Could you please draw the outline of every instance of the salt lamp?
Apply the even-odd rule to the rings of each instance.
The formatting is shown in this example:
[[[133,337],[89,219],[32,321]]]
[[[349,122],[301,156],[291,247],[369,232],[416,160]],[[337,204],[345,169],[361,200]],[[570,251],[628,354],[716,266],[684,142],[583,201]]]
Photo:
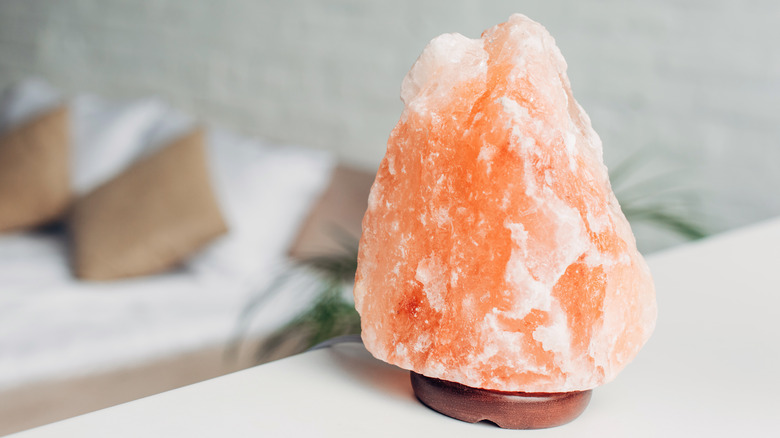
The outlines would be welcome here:
[[[402,82],[401,96],[405,107],[390,139],[371,191],[363,225],[354,293],[365,346],[375,357],[411,371],[417,397],[438,411],[468,421],[490,420],[505,428],[549,427],[572,420],[586,407],[591,389],[609,381],[633,359],[653,331],[657,313],[654,288],[649,269],[637,249],[632,231],[611,189],[598,135],[572,94],[564,60],[553,39],[543,26],[518,13],[473,40],[458,34],[443,34],[430,42]]]

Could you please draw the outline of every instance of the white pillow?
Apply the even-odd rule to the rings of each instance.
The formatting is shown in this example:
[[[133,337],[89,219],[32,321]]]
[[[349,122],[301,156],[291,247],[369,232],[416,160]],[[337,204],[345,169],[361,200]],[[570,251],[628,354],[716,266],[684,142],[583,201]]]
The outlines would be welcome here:
[[[43,80],[36,78],[31,78],[19,82],[12,86],[5,89],[0,97],[0,133],[22,123],[29,119],[36,114],[41,113],[58,105],[61,101],[62,97],[60,93]]]
[[[137,159],[145,150],[149,142],[149,136],[170,110],[162,101],[152,98],[141,99],[128,102],[112,102],[92,95],[82,95],[73,99],[71,105],[71,119],[73,124],[74,148],[72,158],[72,182],[74,191],[79,195],[87,193],[104,182],[116,175]]]
[[[208,148],[212,178],[229,229],[228,233],[190,261],[190,268],[202,273],[215,275],[252,286],[268,278],[268,273],[284,261],[288,248],[311,207],[327,185],[335,161],[333,155],[327,152],[291,146],[279,147],[240,137],[218,129],[209,129]]]

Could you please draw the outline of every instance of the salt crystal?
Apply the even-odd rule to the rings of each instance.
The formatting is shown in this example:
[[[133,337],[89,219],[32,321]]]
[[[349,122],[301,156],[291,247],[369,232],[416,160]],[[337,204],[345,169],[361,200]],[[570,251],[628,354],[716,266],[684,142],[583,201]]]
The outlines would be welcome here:
[[[427,376],[456,382],[473,387],[506,391],[561,392],[590,389],[611,380],[636,355],[653,330],[656,317],[655,292],[648,267],[636,248],[634,237],[610,187],[600,141],[588,117],[572,96],[564,59],[547,30],[523,15],[513,15],[509,20],[488,30],[476,41],[454,33],[437,37],[427,46],[403,82],[401,95],[406,108],[392,133],[372,191],[361,238],[355,292],[366,347],[375,357]]]

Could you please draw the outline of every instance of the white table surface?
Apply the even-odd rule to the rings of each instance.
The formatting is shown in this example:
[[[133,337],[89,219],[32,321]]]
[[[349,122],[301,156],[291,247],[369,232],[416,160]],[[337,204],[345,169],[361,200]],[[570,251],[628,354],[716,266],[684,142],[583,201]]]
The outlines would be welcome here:
[[[488,424],[468,424],[445,417],[421,405],[413,396],[407,372],[373,359],[359,344],[346,344],[308,353],[20,433],[17,437],[212,437],[319,436],[350,437],[381,436],[506,436],[524,434],[542,437],[574,436],[625,437],[689,437],[780,436],[780,218],[652,255],[648,260],[656,282],[660,317],[653,337],[635,360],[613,382],[594,390],[592,402],[581,418],[558,428],[529,432],[502,430]]]

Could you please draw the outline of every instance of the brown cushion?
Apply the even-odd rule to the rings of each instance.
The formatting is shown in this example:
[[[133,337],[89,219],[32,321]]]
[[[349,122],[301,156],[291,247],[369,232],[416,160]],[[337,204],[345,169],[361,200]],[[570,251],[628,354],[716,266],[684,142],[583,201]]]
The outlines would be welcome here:
[[[0,232],[11,230],[29,228],[44,224],[60,217],[66,211],[71,199],[69,173],[70,139],[67,107],[61,107],[46,113],[0,136]]]
[[[114,178],[77,201],[74,207],[70,224],[73,243],[75,271],[80,278],[92,280],[107,280],[158,273],[175,266],[213,239],[225,233],[227,228],[211,186],[202,130],[196,130],[173,142],[154,154],[138,162]]]
[[[368,196],[376,173],[349,167],[345,165],[338,165],[334,170],[329,184],[315,205],[310,211],[290,249],[289,254],[293,258],[301,260],[309,257],[341,254],[345,252],[345,246],[357,248],[357,242],[360,236],[362,219],[367,207]]]

